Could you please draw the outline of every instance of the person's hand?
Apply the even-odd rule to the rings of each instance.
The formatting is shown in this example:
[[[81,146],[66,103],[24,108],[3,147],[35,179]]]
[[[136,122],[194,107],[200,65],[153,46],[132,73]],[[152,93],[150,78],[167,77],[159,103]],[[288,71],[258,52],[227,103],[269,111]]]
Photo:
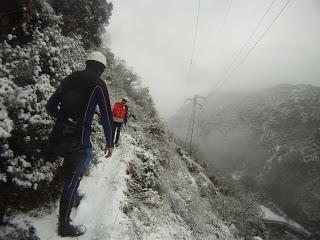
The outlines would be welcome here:
[[[106,158],[110,158],[112,155],[113,149],[111,147],[107,147],[106,145],[105,150],[105,156]]]

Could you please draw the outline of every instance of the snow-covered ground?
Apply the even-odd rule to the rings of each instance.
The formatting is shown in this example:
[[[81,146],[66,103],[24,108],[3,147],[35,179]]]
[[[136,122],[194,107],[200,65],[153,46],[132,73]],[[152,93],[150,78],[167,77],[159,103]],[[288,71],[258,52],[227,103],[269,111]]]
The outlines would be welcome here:
[[[100,156],[97,166],[92,166],[90,174],[82,179],[79,190],[84,193],[85,197],[78,208],[73,210],[71,216],[75,224],[85,224],[88,232],[76,239],[89,240],[111,239],[116,240],[147,240],[164,239],[169,240],[218,239],[230,240],[235,239],[229,229],[219,218],[212,209],[209,198],[204,195],[200,195],[204,188],[208,190],[209,179],[200,171],[200,167],[189,158],[185,156],[181,158],[177,153],[172,152],[171,163],[161,171],[161,194],[150,188],[146,188],[135,191],[130,190],[128,183],[135,181],[134,174],[143,174],[145,167],[154,164],[154,161],[161,161],[154,154],[158,149],[152,148],[146,149],[144,145],[146,140],[144,135],[139,134],[134,137],[125,132],[122,136],[122,146],[114,150],[113,156],[109,159]],[[60,203],[56,202],[49,207],[34,210],[24,214],[19,214],[10,218],[9,222],[23,229],[28,229],[32,226],[35,230],[35,235],[41,240],[51,240],[60,239],[57,233],[58,208]],[[137,172],[127,175],[128,170],[133,164]],[[15,232],[14,228],[7,227],[7,233],[0,233],[0,238],[7,235],[10,230]],[[191,174],[186,166],[195,167]],[[141,160],[148,156],[148,161]],[[140,145],[136,140],[140,137]],[[66,240],[75,238],[62,238]]]
[[[288,220],[286,218],[275,213],[268,208],[262,205],[260,205],[261,212],[262,216],[262,218],[271,220],[286,221]]]
[[[305,229],[305,228],[293,220],[285,216],[281,216],[275,213],[268,208],[264,206],[260,205],[261,212],[263,220],[268,221],[266,222],[282,223],[287,226],[308,236],[312,235]]]
[[[127,232],[128,218],[121,212],[121,203],[125,201],[126,181],[126,163],[132,156],[133,152],[128,149],[124,152],[123,147],[114,150],[114,155],[110,158],[100,157],[98,164],[91,169],[90,175],[83,178],[80,185],[80,191],[84,193],[85,197],[78,208],[73,210],[71,216],[76,224],[81,223],[85,224],[88,230],[85,235],[78,237],[78,239],[88,240],[101,239],[131,239],[125,233]],[[37,236],[42,240],[50,240],[58,239],[57,230],[58,202],[50,214],[42,214],[38,210],[29,214],[17,216],[13,222],[18,223],[23,227],[25,225],[33,226],[36,230]],[[127,144],[125,147],[129,147]],[[38,215],[33,217],[32,215]]]

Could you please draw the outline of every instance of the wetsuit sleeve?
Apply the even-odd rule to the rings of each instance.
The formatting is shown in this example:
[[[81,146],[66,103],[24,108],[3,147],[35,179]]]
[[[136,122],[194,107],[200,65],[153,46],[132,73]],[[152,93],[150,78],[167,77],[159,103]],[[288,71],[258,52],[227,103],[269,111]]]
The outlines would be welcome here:
[[[98,86],[97,89],[96,93],[97,103],[98,103],[101,116],[101,122],[103,126],[105,138],[106,140],[106,146],[109,147],[113,147],[113,121],[109,96],[108,91],[106,86]]]
[[[46,105],[46,110],[50,116],[57,118],[60,114],[59,108],[58,107],[60,103],[62,96],[62,90],[60,85],[56,90],[51,96],[48,101]]]

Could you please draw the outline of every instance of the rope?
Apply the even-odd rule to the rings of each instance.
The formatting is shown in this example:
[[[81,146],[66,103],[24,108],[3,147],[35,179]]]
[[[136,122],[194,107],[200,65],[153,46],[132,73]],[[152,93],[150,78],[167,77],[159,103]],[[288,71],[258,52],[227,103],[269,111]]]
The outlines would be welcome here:
[[[117,215],[113,224],[113,227],[112,227],[110,235],[109,234],[109,239],[111,240],[112,234],[114,230],[115,226],[116,223],[119,215],[120,210],[120,206],[117,213]]]

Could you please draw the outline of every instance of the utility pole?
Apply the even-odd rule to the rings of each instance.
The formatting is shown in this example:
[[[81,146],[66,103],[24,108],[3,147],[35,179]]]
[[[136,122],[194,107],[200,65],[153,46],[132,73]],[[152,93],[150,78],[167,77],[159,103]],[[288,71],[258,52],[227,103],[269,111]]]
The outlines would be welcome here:
[[[189,151],[191,155],[193,152],[192,145],[194,129],[196,129],[195,128],[196,110],[197,106],[203,107],[202,106],[199,102],[199,100],[203,100],[207,99],[198,95],[194,95],[194,96],[195,97],[186,99],[186,101],[191,101],[193,102],[192,106],[192,110],[191,115],[189,121],[188,131],[186,137],[186,141],[185,141],[189,146]]]

